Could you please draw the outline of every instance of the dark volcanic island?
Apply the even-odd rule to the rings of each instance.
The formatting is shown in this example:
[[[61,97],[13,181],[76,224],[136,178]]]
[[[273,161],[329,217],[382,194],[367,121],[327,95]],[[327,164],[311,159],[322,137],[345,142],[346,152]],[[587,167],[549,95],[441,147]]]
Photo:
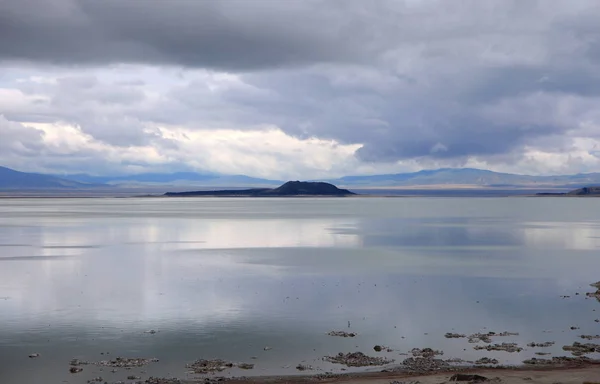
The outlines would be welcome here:
[[[258,188],[238,190],[223,190],[201,191],[177,192],[168,192],[163,196],[172,197],[214,196],[229,197],[279,197],[302,196],[336,196],[341,197],[346,196],[357,195],[349,190],[339,188],[331,184],[323,182],[314,182],[290,181],[276,188]]]

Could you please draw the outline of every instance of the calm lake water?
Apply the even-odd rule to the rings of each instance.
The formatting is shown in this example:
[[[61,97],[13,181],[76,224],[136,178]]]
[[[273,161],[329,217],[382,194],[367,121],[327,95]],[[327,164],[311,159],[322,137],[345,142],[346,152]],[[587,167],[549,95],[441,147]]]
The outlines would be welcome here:
[[[600,199],[542,198],[373,198],[229,199],[223,198],[123,199],[0,199],[0,383],[81,383],[101,375],[108,383],[126,379],[128,375],[192,378],[184,365],[200,358],[216,358],[257,364],[254,370],[223,372],[234,375],[298,374],[294,366],[302,362],[320,371],[340,372],[342,366],[322,362],[322,356],[357,351],[402,361],[413,347],[443,349],[445,358],[477,359],[486,356],[514,365],[542,350],[563,357],[562,346],[580,340],[579,334],[600,335],[600,302],[585,297],[589,284],[600,280]],[[526,349],[519,353],[477,351],[464,339],[444,339],[445,332],[473,333],[480,332],[519,332],[518,336],[495,338],[494,343],[515,342]],[[161,360],[140,369],[117,371],[90,365],[77,375],[68,373],[70,359],[97,361],[118,356],[157,358]],[[325,334],[333,329],[359,333],[356,338],[337,338]],[[528,348],[526,343],[556,341],[552,348]],[[389,346],[394,352],[374,353],[374,344]],[[28,359],[30,353],[40,353],[38,358]]]

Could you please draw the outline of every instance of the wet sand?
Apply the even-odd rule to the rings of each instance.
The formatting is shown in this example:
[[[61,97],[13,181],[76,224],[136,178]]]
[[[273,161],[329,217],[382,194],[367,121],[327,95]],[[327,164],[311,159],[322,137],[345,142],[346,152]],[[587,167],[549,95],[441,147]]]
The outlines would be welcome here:
[[[471,369],[460,371],[461,374],[478,375],[489,379],[483,382],[510,384],[524,383],[539,384],[600,384],[600,362],[595,362],[582,367],[559,367],[534,369],[526,368]],[[331,377],[317,376],[291,377],[265,377],[230,379],[226,383],[235,384],[250,384],[267,383],[274,384],[293,383],[298,384],[319,382],[320,383],[367,384],[427,384],[437,384],[454,382],[459,383],[477,382],[472,380],[462,381],[455,381],[451,380],[457,371],[426,374],[389,373],[385,372],[341,375]],[[197,382],[204,382],[203,378]]]

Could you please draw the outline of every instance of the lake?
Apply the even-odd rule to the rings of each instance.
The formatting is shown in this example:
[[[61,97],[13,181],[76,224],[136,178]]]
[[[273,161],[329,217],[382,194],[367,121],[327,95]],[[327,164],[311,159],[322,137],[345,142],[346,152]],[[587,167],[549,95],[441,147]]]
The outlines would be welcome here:
[[[362,370],[324,362],[324,356],[357,351],[402,362],[413,348],[429,347],[444,351],[442,358],[459,358],[471,361],[484,357],[497,358],[501,364],[517,364],[541,351],[557,356],[570,356],[561,347],[582,340],[578,336],[600,334],[600,302],[584,295],[595,290],[588,285],[600,280],[600,199],[560,198],[196,198],[0,199],[0,383],[83,383],[97,375],[112,383],[131,375],[193,378],[184,365],[204,357],[256,364],[253,370],[230,369],[219,375],[307,374],[294,369],[300,363],[314,367],[312,373]],[[519,333],[513,336],[493,338],[494,343],[515,342],[525,349],[518,353],[478,351],[465,338],[445,339],[445,332],[469,334],[491,331]],[[74,358],[95,362],[119,356],[160,359],[144,367],[130,370],[84,365],[82,373],[69,374],[69,361]],[[358,333],[354,338],[327,336],[332,330]],[[527,343],[556,342],[549,348],[527,348]],[[374,352],[376,343],[390,348],[390,352]]]

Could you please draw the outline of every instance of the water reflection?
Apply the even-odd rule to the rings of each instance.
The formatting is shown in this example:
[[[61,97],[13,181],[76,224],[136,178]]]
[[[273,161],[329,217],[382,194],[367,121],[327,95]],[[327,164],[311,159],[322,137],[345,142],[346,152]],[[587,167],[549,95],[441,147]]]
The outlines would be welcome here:
[[[281,367],[305,360],[324,369],[335,369],[319,360],[324,355],[357,350],[369,352],[374,344],[384,344],[396,350],[389,356],[401,361],[400,352],[427,346],[444,349],[447,357],[474,359],[483,356],[464,340],[444,340],[444,332],[472,333],[484,330],[520,332],[520,336],[499,340],[519,343],[557,341],[551,352],[562,355],[561,346],[572,343],[580,333],[595,333],[597,301],[585,299],[586,285],[598,280],[600,227],[583,213],[574,216],[566,198],[565,215],[557,207],[554,220],[537,220],[548,214],[533,203],[527,208],[509,199],[486,199],[485,212],[471,209],[470,200],[454,200],[451,212],[437,211],[438,219],[423,207],[438,204],[436,199],[412,199],[412,206],[394,199],[336,199],[312,215],[307,215],[323,202],[303,199],[271,202],[247,200],[241,214],[232,211],[230,199],[183,200],[161,208],[152,200],[132,200],[137,213],[129,216],[121,202],[107,201],[83,205],[76,201],[32,200],[13,207],[0,204],[0,354],[0,382],[34,382],[41,373],[58,381],[64,380],[67,363],[73,357],[99,361],[100,350],[130,356],[160,357],[162,363],[147,372],[184,374],[184,363],[200,357],[245,361],[258,354],[257,369],[243,374],[294,373],[293,369]],[[505,363],[518,363],[536,352],[530,349],[518,354],[484,353]],[[348,321],[360,337],[348,340],[325,336],[326,331],[346,328]],[[23,357],[37,351],[44,357],[33,363]],[[413,204],[420,207],[423,217],[417,217]],[[263,351],[265,345],[273,347],[273,354]],[[81,378],[96,374],[91,368]],[[295,217],[288,204],[299,212]],[[574,324],[582,330],[570,331]],[[143,333],[152,328],[157,334]]]

